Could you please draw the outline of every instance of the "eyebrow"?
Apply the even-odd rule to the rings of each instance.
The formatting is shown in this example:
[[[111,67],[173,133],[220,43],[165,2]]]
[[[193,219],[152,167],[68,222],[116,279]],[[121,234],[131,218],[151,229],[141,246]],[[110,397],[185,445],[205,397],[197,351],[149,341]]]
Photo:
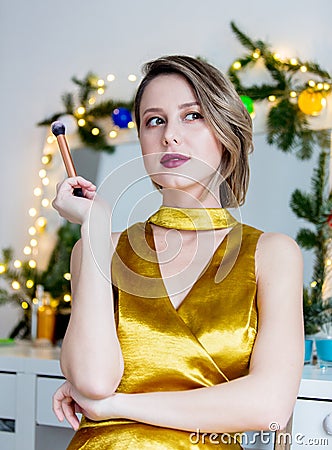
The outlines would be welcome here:
[[[179,110],[180,109],[182,109],[193,106],[200,106],[200,104],[196,101],[192,102],[184,103],[180,105],[178,105]],[[144,116],[146,113],[155,112],[161,112],[164,110],[161,108],[154,107],[152,108],[147,108],[143,113]]]

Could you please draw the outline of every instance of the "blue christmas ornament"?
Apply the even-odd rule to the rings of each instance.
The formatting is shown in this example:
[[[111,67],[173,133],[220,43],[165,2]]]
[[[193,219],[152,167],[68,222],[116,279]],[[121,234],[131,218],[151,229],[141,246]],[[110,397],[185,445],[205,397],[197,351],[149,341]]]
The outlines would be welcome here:
[[[115,109],[114,110],[112,114],[112,119],[115,125],[119,127],[120,128],[126,128],[128,127],[128,123],[132,121],[132,117],[131,113],[128,109],[121,107]]]

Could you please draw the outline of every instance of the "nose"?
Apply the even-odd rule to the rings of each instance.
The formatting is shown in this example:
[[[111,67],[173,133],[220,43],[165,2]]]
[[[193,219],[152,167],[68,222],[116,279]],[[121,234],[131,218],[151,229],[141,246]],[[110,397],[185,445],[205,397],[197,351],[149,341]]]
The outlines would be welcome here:
[[[173,144],[178,145],[181,143],[181,139],[179,131],[176,126],[169,124],[165,127],[165,129],[163,139],[163,144],[164,146],[168,146]]]

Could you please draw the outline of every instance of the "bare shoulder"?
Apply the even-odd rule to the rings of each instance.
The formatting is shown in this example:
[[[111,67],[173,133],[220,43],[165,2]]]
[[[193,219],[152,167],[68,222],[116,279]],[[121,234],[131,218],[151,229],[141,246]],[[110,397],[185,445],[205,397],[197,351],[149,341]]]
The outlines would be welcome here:
[[[261,235],[258,241],[256,252],[256,260],[257,272],[258,274],[272,269],[274,271],[296,270],[300,269],[302,271],[303,260],[301,251],[296,241],[287,235],[280,233],[268,232]]]

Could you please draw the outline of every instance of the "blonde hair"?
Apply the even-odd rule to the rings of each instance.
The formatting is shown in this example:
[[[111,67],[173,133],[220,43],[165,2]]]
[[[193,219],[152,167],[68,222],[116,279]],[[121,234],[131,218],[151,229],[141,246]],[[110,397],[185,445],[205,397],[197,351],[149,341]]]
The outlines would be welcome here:
[[[143,68],[144,77],[139,85],[134,102],[135,118],[139,135],[140,123],[140,104],[146,86],[157,76],[167,74],[181,74],[191,86],[201,107],[204,118],[211,127],[215,135],[223,147],[220,172],[224,180],[220,190],[226,193],[221,201],[223,207],[230,207],[244,204],[249,182],[249,171],[248,154],[253,150],[252,135],[252,120],[244,105],[232,84],[218,69],[204,61],[187,56],[177,55],[172,55],[159,58],[145,64]],[[232,195],[226,195],[230,189]]]

